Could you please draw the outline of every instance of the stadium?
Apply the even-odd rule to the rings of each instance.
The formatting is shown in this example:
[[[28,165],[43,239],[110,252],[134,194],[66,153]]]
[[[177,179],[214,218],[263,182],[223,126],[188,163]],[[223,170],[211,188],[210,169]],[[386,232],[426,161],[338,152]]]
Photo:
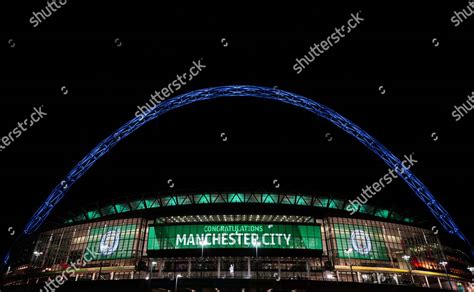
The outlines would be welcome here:
[[[199,90],[176,97],[160,104],[143,119],[133,119],[104,140],[79,162],[55,188],[27,224],[22,235],[4,261],[8,268],[2,281],[2,291],[54,291],[60,288],[66,291],[265,291],[271,290],[280,291],[419,291],[427,288],[463,291],[469,291],[472,278],[469,252],[472,247],[445,209],[440,205],[426,187],[400,160],[366,132],[332,110],[309,99],[281,90],[251,86],[228,86]],[[416,209],[408,205],[381,205],[369,202],[356,205],[343,194],[302,192],[254,191],[210,191],[195,192],[171,190],[147,194],[132,194],[124,198],[109,199],[52,211],[70,189],[92,165],[120,141],[149,121],[168,111],[194,102],[225,96],[257,97],[295,105],[328,120],[355,138],[379,157],[392,169],[405,171],[396,172],[440,223],[449,235],[443,236],[433,229],[433,221]]]
[[[33,284],[43,285],[71,267],[71,263],[83,258],[88,251],[96,254],[68,277],[70,282],[123,280],[149,281],[151,287],[172,290],[174,286],[196,290],[204,288],[227,287],[249,288],[259,286],[266,289],[315,285],[322,282],[361,283],[385,285],[429,287],[435,289],[467,290],[471,275],[467,272],[469,256],[444,244],[431,230],[419,226],[414,216],[394,210],[364,205],[352,217],[347,210],[348,202],[340,199],[309,194],[243,193],[203,193],[141,196],[126,200],[97,204],[95,208],[85,208],[74,211],[62,226],[40,233],[29,253],[29,262],[14,268],[7,279],[8,285]]]

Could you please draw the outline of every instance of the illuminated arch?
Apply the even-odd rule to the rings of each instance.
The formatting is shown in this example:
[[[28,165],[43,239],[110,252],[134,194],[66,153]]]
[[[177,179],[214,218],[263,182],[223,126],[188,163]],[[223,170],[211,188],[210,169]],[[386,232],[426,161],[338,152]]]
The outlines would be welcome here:
[[[392,169],[403,169],[401,161],[379,142],[359,127],[333,110],[312,100],[296,94],[276,89],[254,86],[223,86],[199,90],[177,96],[158,104],[152,111],[141,117],[134,118],[97,145],[87,156],[83,158],[53,190],[41,207],[37,210],[24,229],[24,234],[30,234],[37,230],[55,207],[73,185],[91,166],[114,146],[123,139],[148,122],[167,112],[195,102],[214,99],[222,97],[252,97],[277,101],[293,105],[307,110],[331,122],[358,140],[386,163]],[[471,244],[468,239],[459,229],[454,221],[445,209],[436,200],[425,185],[409,170],[405,169],[401,176],[416,195],[429,209],[446,231],[457,236],[464,241],[472,248]]]

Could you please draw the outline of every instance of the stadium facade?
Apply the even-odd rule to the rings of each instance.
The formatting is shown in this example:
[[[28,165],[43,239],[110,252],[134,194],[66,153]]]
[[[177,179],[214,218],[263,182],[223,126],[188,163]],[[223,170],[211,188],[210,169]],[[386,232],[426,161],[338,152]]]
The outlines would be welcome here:
[[[238,282],[266,281],[273,284],[285,281],[318,283],[331,282],[344,283],[349,282],[399,286],[414,286],[453,290],[468,291],[472,276],[468,269],[470,258],[463,252],[449,246],[415,216],[395,210],[366,205],[361,206],[356,214],[350,215],[348,201],[331,197],[308,194],[266,193],[200,193],[142,196],[97,205],[70,213],[59,226],[46,225],[37,236],[28,238],[31,242],[26,261],[10,267],[4,282],[5,286],[28,285],[42,285],[61,275],[69,281],[146,280],[154,288],[169,287],[170,283],[191,289],[214,288],[215,280],[232,283]]]

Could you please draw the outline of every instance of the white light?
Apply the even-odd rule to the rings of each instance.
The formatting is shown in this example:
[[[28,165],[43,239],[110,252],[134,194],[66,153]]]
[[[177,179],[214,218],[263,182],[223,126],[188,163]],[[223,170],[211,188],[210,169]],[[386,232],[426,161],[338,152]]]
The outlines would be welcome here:
[[[329,273],[327,275],[328,280],[329,279],[334,279],[334,275]]]
[[[406,261],[409,261],[410,257],[409,255],[405,255],[401,257]]]
[[[439,264],[443,266],[445,266],[449,263],[446,261],[441,261]]]
[[[183,275],[180,274],[176,275],[176,278],[181,278],[182,276]]]
[[[157,265],[157,263],[158,262],[154,261],[152,263],[153,266]]]
[[[149,280],[149,276],[146,276],[145,280]]]

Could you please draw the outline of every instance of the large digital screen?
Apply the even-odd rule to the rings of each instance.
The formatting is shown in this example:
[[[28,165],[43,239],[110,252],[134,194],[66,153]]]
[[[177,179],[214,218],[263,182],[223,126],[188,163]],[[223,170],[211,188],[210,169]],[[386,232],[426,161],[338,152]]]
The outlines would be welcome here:
[[[389,260],[389,258],[383,235],[383,231],[380,227],[346,224],[334,224],[334,232],[337,246],[338,256],[340,258],[364,259],[373,260]]]
[[[321,226],[317,225],[285,225],[263,224],[202,224],[200,225],[172,225],[168,226],[160,225],[153,225],[149,227],[148,246],[148,250],[191,249],[199,249],[203,247],[208,248],[250,248],[258,246],[258,248],[301,249],[318,250],[322,250]]]
[[[110,226],[91,228],[88,238],[88,242],[87,246],[89,250],[96,253],[95,261],[96,260],[117,259],[130,258],[132,257],[133,246],[135,241],[136,225],[132,224],[127,225]]]

